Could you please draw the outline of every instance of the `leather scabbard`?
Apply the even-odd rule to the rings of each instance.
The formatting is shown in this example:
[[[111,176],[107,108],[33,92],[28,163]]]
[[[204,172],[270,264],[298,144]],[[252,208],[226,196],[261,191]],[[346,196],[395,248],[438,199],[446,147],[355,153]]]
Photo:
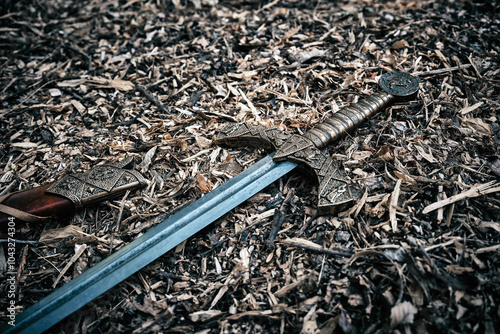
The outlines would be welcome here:
[[[138,171],[124,169],[113,165],[101,165],[83,173],[69,174],[55,182],[31,189],[13,193],[0,198],[0,227],[4,227],[7,223],[15,218],[20,221],[33,222],[42,221],[48,218],[55,217],[68,218],[72,216],[76,210],[107,200],[119,197],[129,190],[131,191],[146,185],[147,181]]]

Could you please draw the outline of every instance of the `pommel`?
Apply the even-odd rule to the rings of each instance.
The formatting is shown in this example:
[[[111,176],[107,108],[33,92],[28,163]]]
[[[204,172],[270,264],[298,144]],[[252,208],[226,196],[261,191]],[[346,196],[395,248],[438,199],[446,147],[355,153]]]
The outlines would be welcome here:
[[[137,171],[124,169],[111,165],[97,166],[86,172],[67,175],[52,184],[45,192],[59,195],[69,199],[74,204],[77,209],[91,205],[97,202],[116,198],[122,195],[128,190],[133,190],[145,186],[147,183],[146,179]]]
[[[390,72],[382,75],[379,81],[379,85],[385,92],[394,96],[400,99],[406,100],[411,99],[415,97],[418,91],[420,82],[419,78],[403,72]]]

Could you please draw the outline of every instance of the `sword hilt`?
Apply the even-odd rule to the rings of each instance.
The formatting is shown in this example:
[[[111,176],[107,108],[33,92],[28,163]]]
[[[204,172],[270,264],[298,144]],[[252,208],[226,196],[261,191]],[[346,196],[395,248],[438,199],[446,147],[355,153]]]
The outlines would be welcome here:
[[[419,84],[419,79],[408,74],[400,72],[385,73],[380,79],[379,84],[383,91],[377,93],[352,105],[342,109],[326,120],[305,133],[304,136],[312,141],[317,148],[321,149],[353,129],[380,110],[384,108],[396,98],[405,99],[413,96],[417,92]]]
[[[233,124],[224,126],[218,134],[216,143],[234,146],[240,144],[248,144],[261,147],[272,147],[277,150],[273,157],[274,161],[292,161],[311,171],[318,181],[318,211],[323,214],[334,213],[360,196],[361,191],[342,175],[328,154],[323,153],[321,149],[334,140],[352,130],[362,122],[386,106],[392,101],[398,99],[402,100],[410,98],[416,95],[419,85],[419,79],[408,74],[400,72],[392,72],[383,75],[378,82],[383,91],[341,110],[325,121],[307,132],[303,135],[293,134],[273,128],[258,125],[246,124]]]

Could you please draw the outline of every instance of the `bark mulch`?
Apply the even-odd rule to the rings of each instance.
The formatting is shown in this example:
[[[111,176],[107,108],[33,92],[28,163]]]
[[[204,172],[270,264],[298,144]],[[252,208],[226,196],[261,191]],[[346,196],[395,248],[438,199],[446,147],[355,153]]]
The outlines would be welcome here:
[[[494,333],[500,331],[500,242],[499,3],[495,1],[329,1],[108,0],[6,0],[0,3],[0,195],[52,182],[68,173],[83,172],[96,165],[133,157],[137,168],[150,182],[147,188],[84,210],[68,220],[18,226],[15,260],[18,265],[17,312],[24,310],[151,228],[171,213],[202,196],[266,155],[264,149],[219,147],[212,143],[218,130],[229,122],[247,122],[302,133],[341,108],[376,92],[379,75],[396,69],[421,77],[420,93],[414,100],[393,105],[326,150],[346,176],[363,187],[366,193],[349,209],[337,215],[319,216],[316,211],[317,186],[306,173],[292,172],[51,329],[52,333],[403,333]],[[7,281],[0,282],[0,316],[7,323]],[[6,253],[0,254],[1,277],[5,278]]]

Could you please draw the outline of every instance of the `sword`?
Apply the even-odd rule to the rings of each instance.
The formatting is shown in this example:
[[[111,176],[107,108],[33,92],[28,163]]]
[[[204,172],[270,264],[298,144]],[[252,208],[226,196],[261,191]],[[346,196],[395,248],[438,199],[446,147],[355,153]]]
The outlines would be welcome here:
[[[92,300],[150,263],[202,229],[276,180],[300,165],[313,172],[319,183],[318,194],[318,209],[320,213],[331,213],[353,201],[358,192],[335,168],[330,157],[319,150],[332,141],[345,134],[396,99],[411,98],[418,92],[419,79],[408,74],[399,72],[392,72],[383,75],[378,82],[382,91],[357,103],[341,110],[323,123],[308,131],[302,136],[286,133],[273,128],[244,124],[224,126],[215,143],[234,145],[244,143],[269,146],[276,149],[276,153],[269,155],[203,197],[166,219],[143,235],[111,255],[99,263],[38,302],[16,317],[16,327],[6,328],[6,333],[39,333],[48,329]]]

